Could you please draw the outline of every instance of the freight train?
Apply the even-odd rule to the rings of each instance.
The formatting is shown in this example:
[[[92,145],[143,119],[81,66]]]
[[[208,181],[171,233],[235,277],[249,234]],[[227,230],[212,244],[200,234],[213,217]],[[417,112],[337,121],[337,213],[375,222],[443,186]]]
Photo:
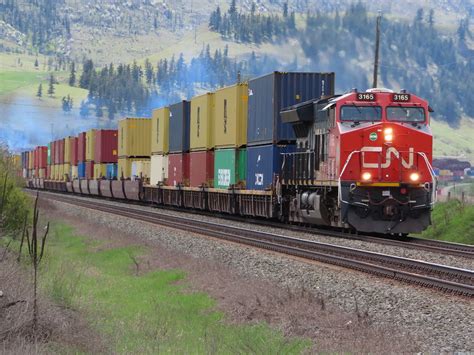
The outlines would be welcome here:
[[[284,223],[297,223],[353,229],[357,231],[399,235],[423,231],[429,226],[431,211],[436,199],[436,180],[432,166],[432,136],[429,123],[430,108],[427,101],[403,90],[399,92],[378,88],[360,92],[355,89],[342,95],[334,95],[334,73],[274,73],[261,77],[153,111],[153,118],[130,118],[120,121],[118,131],[90,131],[68,139],[69,148],[61,148],[65,141],[38,148],[38,157],[33,164],[36,154],[23,153],[24,176],[32,188],[143,202],[153,204],[280,220]]]

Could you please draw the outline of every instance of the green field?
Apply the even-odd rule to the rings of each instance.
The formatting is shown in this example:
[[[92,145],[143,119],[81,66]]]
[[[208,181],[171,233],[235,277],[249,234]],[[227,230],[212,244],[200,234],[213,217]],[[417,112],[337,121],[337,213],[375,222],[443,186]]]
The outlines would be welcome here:
[[[18,71],[9,71],[1,72],[0,70],[0,95],[8,94],[16,90],[24,88],[32,85],[38,83],[46,77],[46,73],[24,71],[26,72]]]
[[[309,341],[294,339],[286,339],[278,332],[264,324],[250,325],[231,325],[226,322],[224,314],[215,310],[216,302],[204,293],[191,293],[186,286],[186,276],[181,270],[155,270],[136,276],[131,256],[136,257],[145,254],[146,250],[135,247],[110,247],[88,237],[77,236],[71,227],[63,224],[54,224],[46,247],[47,252],[41,272],[41,284],[44,292],[49,294],[56,302],[66,307],[75,309],[86,315],[88,322],[100,335],[112,353],[180,353],[184,354],[215,353],[257,353],[280,354],[300,353],[310,345]]]
[[[474,164],[474,144],[473,140],[474,134],[474,119],[464,118],[461,122],[460,127],[457,129],[452,128],[446,123],[433,120],[431,121],[431,125],[434,137],[434,156],[439,157],[448,156],[457,158],[461,160],[467,160]]]

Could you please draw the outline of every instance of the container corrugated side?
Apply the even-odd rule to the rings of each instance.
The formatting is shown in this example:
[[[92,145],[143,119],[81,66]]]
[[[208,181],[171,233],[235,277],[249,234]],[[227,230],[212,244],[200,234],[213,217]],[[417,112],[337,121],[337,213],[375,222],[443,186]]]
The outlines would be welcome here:
[[[95,140],[94,163],[116,163],[118,156],[118,130],[97,130],[95,133]]]
[[[271,145],[265,145],[261,146],[255,146],[247,147],[247,168],[246,187],[250,190],[263,190],[271,188],[275,177],[281,173],[282,158],[281,154],[295,152],[296,150],[295,145],[287,145],[283,146]]]
[[[64,165],[63,163],[62,175],[63,173],[63,179],[61,180],[67,181],[71,179],[71,164],[69,163],[65,163]]]
[[[117,175],[118,165],[115,163],[109,163],[108,165],[107,163],[106,177],[108,180],[112,180],[117,179]]]
[[[94,174],[93,174],[95,179],[100,179],[107,176],[107,164],[103,163],[96,163],[95,161],[94,168]]]
[[[96,136],[96,129],[91,129],[86,132],[86,150],[85,157],[86,161],[94,161],[95,148]]]
[[[169,106],[170,115],[169,118],[169,136],[168,140],[170,153],[183,153],[189,151],[189,143],[190,107],[190,101],[183,101]]]
[[[151,137],[150,133],[152,120],[149,118],[126,118],[126,119],[119,121],[118,144],[118,157],[149,157],[151,154]]]
[[[232,186],[245,187],[246,172],[247,164],[247,153],[245,148],[238,149],[231,148],[227,149],[218,149],[214,151],[214,187],[226,189]]]
[[[39,149],[38,156],[38,168],[41,169],[45,169],[47,165],[47,157],[48,149],[46,146],[42,146],[37,148]]]
[[[169,118],[170,112],[168,107],[163,107],[158,109],[153,110],[152,115],[151,145],[151,154],[167,154],[169,151]]]
[[[86,161],[85,164],[85,177],[88,179],[94,179],[94,162],[92,161]]]
[[[195,97],[191,100],[190,127],[190,150],[193,151],[214,149],[214,93],[207,93],[206,94]]]
[[[190,152],[190,179],[189,177],[191,187],[198,187],[202,186],[209,187],[213,187],[214,173],[214,151],[196,151],[194,152]]]
[[[246,83],[232,86],[217,90],[215,94],[214,117],[214,144],[216,148],[229,147],[240,147],[246,145],[247,141],[248,87]]]
[[[173,154],[168,154],[168,177],[167,184],[171,186],[183,185],[184,186],[189,186],[189,153],[177,153]]]
[[[82,179],[86,177],[86,163],[84,162],[78,162],[78,176],[81,180]]]
[[[79,177],[78,171],[78,167],[77,165],[73,165],[72,167],[71,165],[71,179],[78,179]]]
[[[65,143],[64,139],[60,139],[57,144],[57,145],[59,152],[59,164],[64,164],[64,151]]]
[[[284,108],[306,101],[320,98],[321,96],[334,94],[334,73],[298,72],[275,72],[249,81],[249,88],[247,142],[248,145],[257,145],[295,141],[295,137],[292,125],[288,123],[282,123],[280,115],[280,111]]]
[[[140,159],[142,160],[133,161],[131,167],[131,175],[133,179],[138,178],[145,180],[149,179],[150,175],[150,159],[144,160]]]
[[[68,163],[71,164],[72,162],[72,147],[74,140],[75,142],[75,137],[69,136],[64,139],[64,163]]]
[[[143,160],[143,158],[135,158],[119,157],[118,162],[117,177],[118,179],[125,178],[123,179],[128,179],[132,178],[132,164],[133,162]]]
[[[168,177],[168,155],[158,154],[151,156],[150,177],[150,185],[156,185],[161,182],[165,182]]]
[[[86,160],[86,132],[83,132],[78,135],[77,150],[78,148],[77,155],[78,162],[85,162]]]

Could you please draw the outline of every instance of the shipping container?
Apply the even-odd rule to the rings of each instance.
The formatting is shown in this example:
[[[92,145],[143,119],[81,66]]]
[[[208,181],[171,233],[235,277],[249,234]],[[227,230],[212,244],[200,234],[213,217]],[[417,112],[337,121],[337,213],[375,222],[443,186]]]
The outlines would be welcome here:
[[[198,151],[190,153],[190,186],[193,187],[201,187],[199,186],[213,187],[214,173],[214,151]]]
[[[190,151],[205,150],[209,150],[214,148],[214,93],[208,93],[203,95],[195,97],[191,101],[190,126]]]
[[[219,188],[224,188],[226,189],[232,186],[243,188],[245,187],[246,172],[247,164],[247,153],[245,148],[237,149],[229,148],[231,149],[219,149],[215,150],[214,158],[214,187]]]
[[[51,166],[49,165],[47,165],[45,175],[45,179],[51,180],[49,179],[51,179]]]
[[[106,178],[110,180],[114,180],[117,179],[117,175],[118,165],[115,163],[109,163],[108,165],[107,163]]]
[[[45,169],[47,165],[47,160],[48,148],[45,146],[40,146],[42,147],[38,147],[38,166],[36,166],[40,169]]]
[[[237,84],[232,86],[217,90],[214,98],[215,102],[214,107],[214,144],[216,148],[229,147],[240,147],[246,145],[247,141],[247,122],[248,100],[248,88],[247,84]]]
[[[151,137],[150,133],[152,120],[148,118],[127,118],[119,121],[118,144],[118,157],[149,157],[151,154]]]
[[[28,154],[28,169],[30,170],[34,169],[34,153],[33,151],[29,151]]]
[[[131,178],[133,179],[138,178],[145,179],[143,180],[149,179],[150,175],[150,159],[146,159],[148,160],[141,160],[133,161],[131,167]]]
[[[83,132],[78,135],[77,148],[77,155],[78,163],[81,162],[85,162],[86,160],[86,132]]]
[[[70,149],[71,151],[70,155],[71,163],[73,166],[78,164],[78,137],[72,137],[72,139],[70,143]]]
[[[70,163],[66,163],[62,165],[64,166],[63,167],[62,172],[63,180],[68,181],[72,179],[71,176],[71,165]]]
[[[189,134],[190,126],[190,102],[184,100],[180,102],[169,106],[169,136],[168,140],[170,153],[183,153],[189,151],[189,143],[190,138]]]
[[[91,129],[86,132],[86,152],[85,157],[86,161],[94,161],[95,149],[96,135],[96,131],[95,129]]]
[[[92,161],[86,161],[85,166],[85,175],[86,179],[94,179],[94,162]]]
[[[276,145],[266,145],[262,146],[255,146],[247,147],[247,165],[246,188],[250,190],[263,190],[271,188],[273,182],[276,175],[280,175],[282,162],[282,153],[291,153],[296,151],[295,145],[278,146]]]
[[[169,118],[170,112],[168,107],[164,107],[157,109],[153,110],[152,117],[151,147],[151,154],[167,154],[169,151]]]
[[[60,139],[57,144],[59,151],[59,164],[64,164],[64,153],[65,143],[64,139]]]
[[[151,156],[150,172],[150,185],[156,185],[161,182],[165,182],[168,177],[168,155],[157,154]]]
[[[116,163],[118,156],[118,130],[97,130],[95,133],[95,143],[94,154],[93,159],[95,163]]]
[[[75,137],[70,136],[65,138],[64,139],[64,161],[65,165],[66,163],[71,164],[72,162],[72,148]]]
[[[86,166],[85,162],[78,161],[78,178],[82,179],[86,177]]]
[[[94,162],[94,171],[93,175],[95,179],[101,179],[106,177],[107,173],[107,164],[105,163],[100,163]]]
[[[295,141],[295,137],[292,125],[288,123],[282,123],[280,115],[281,109],[306,101],[313,99],[317,99],[323,96],[334,94],[334,73],[291,73],[275,72],[264,76],[250,80],[248,86],[249,97],[248,98],[248,112],[247,145],[257,145]]]
[[[131,179],[132,177],[132,164],[133,162],[146,160],[148,159],[142,158],[128,158],[120,157],[118,160],[117,178],[120,179]]]
[[[176,153],[168,155],[168,177],[167,184],[171,186],[176,186],[179,184],[185,186],[189,186],[189,171],[190,167],[189,162],[189,153]]]
[[[78,166],[76,165],[72,165],[71,168],[70,172],[71,176],[71,179],[78,179],[79,177],[78,170]]]

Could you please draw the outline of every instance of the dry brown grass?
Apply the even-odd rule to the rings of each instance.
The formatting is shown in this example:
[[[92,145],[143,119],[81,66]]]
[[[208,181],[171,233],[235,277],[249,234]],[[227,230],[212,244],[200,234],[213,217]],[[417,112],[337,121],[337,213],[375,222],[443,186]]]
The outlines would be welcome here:
[[[48,201],[43,201],[43,208],[47,210],[49,218],[61,220],[75,228],[76,233],[87,236],[93,240],[100,240],[100,246],[91,246],[91,250],[104,249],[136,245],[144,247],[147,253],[131,260],[131,272],[140,274],[159,269],[180,269],[186,271],[185,290],[205,292],[217,301],[218,308],[225,313],[228,321],[235,323],[255,323],[263,321],[280,330],[287,336],[292,337],[296,336],[310,338],[314,343],[313,352],[384,353],[404,353],[417,351],[415,342],[398,329],[373,324],[369,310],[356,306],[352,312],[345,312],[333,306],[331,300],[302,288],[298,289],[284,289],[273,283],[255,278],[244,277],[224,265],[204,259],[193,258],[178,251],[165,248],[157,241],[148,241],[99,224],[65,215]]]
[[[43,295],[39,296],[38,301],[39,315],[37,332],[33,332],[33,292],[32,277],[27,267],[17,262],[17,255],[11,251],[0,248],[0,290],[2,295],[0,299],[0,353],[17,354],[48,353],[55,350],[67,353],[78,351],[92,353],[103,351],[104,347],[98,337],[89,327],[85,321],[77,312],[62,307],[54,303]]]

